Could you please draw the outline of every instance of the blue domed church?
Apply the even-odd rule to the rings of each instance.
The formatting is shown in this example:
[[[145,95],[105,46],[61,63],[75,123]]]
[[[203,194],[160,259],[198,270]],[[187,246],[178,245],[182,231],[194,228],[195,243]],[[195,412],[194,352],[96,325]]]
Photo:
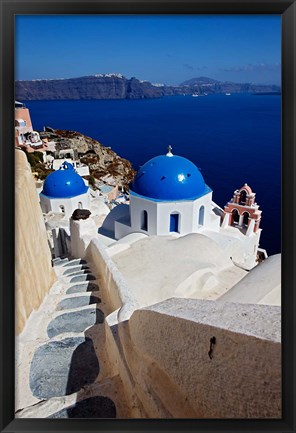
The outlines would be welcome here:
[[[74,169],[73,165],[65,161],[61,166],[60,169],[48,175],[45,180],[43,185],[43,189],[40,195],[40,203],[43,213],[54,212],[62,213],[67,217],[71,216],[75,209],[88,209],[90,202],[88,191],[88,187],[81,176]]]
[[[205,227],[218,230],[221,218],[212,212],[212,191],[205,182],[198,168],[190,161],[183,157],[173,155],[171,147],[169,147],[168,153],[153,158],[144,164],[138,172],[130,188],[130,201],[129,214],[115,222],[115,238],[119,239],[130,233],[141,232],[150,235],[168,235],[175,233],[182,235],[194,232],[198,232]]]

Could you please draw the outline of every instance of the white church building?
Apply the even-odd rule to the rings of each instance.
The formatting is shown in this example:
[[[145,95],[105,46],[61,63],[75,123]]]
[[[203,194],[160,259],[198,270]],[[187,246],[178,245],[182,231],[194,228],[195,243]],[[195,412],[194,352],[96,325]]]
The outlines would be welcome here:
[[[173,155],[170,147],[168,153],[154,158],[145,163],[138,172],[130,189],[130,211],[126,218],[115,223],[115,237],[119,239],[132,232],[140,232],[150,235],[170,235],[173,231],[182,235],[194,232],[198,232],[201,227],[206,226],[212,229],[218,229],[220,222],[220,218],[211,212],[212,206],[212,191],[205,183],[200,171],[192,162],[185,158]]]
[[[90,198],[88,192],[89,188],[86,184],[83,179],[75,170],[72,164],[66,161],[61,165],[60,169],[55,171],[47,176],[44,182],[42,191],[40,194],[40,203],[43,213],[54,212],[64,213],[65,217],[70,218],[75,209],[89,209],[90,205]]]
[[[130,188],[130,206],[122,206],[122,211],[114,223],[114,238],[118,240],[132,233],[141,233],[151,236],[158,236],[171,235],[182,236],[192,233],[201,233],[212,239],[223,248],[236,265],[248,270],[257,265],[259,250],[265,258],[267,252],[258,249],[261,231],[259,227],[261,214],[255,201],[255,194],[247,184],[235,191],[234,198],[226,205],[224,210],[212,201],[213,191],[205,182],[203,177],[198,168],[190,161],[184,157],[173,155],[171,146],[167,154],[154,157],[143,165],[138,172]]]

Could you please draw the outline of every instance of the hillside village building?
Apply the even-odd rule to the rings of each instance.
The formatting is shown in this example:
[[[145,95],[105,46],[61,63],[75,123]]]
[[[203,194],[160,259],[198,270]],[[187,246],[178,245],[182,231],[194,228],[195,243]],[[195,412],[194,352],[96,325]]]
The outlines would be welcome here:
[[[43,162],[46,163],[47,167],[54,170],[59,170],[63,161],[73,165],[77,173],[81,176],[89,176],[90,173],[88,165],[82,163],[79,159],[77,154],[77,150],[71,149],[72,148],[56,150],[56,143],[53,141],[48,141],[47,137],[41,140],[39,132],[35,131],[33,128],[29,109],[21,102],[15,101],[15,147],[24,150],[29,153],[37,151],[43,153]]]
[[[15,101],[15,144],[17,147],[24,148],[30,147],[36,150],[43,148],[43,144],[38,132],[33,130],[29,109],[24,106],[21,102]]]

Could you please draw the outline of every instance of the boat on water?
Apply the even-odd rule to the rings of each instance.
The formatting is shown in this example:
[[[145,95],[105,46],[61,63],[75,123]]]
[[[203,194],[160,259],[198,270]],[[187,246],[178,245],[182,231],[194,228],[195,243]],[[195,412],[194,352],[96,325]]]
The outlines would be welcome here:
[[[197,97],[201,95],[198,94],[192,94],[192,97]]]
[[[227,93],[224,95],[229,96],[231,95],[231,93]]]

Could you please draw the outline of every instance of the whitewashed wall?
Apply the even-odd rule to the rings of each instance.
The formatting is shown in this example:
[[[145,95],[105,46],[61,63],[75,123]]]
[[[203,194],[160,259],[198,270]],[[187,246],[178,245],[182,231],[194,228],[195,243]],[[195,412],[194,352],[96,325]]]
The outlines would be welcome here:
[[[40,196],[40,203],[43,213],[47,213],[51,211],[54,212],[62,212],[61,207],[62,205],[64,208],[64,213],[66,217],[70,218],[74,211],[74,210],[79,208],[82,202],[82,209],[89,209],[90,201],[89,194],[85,193],[71,198],[50,198],[42,194]]]
[[[119,365],[122,371],[126,366],[132,378],[131,388],[148,418],[281,418],[281,316],[280,307],[261,305],[239,304],[174,298],[147,308],[135,311],[127,323],[119,323],[118,330],[125,359]],[[216,339],[211,358],[208,353],[212,336]],[[121,371],[122,378],[129,376]]]
[[[130,199],[130,226],[123,223],[116,223],[116,238],[118,239],[132,232],[138,232],[150,235],[170,235],[170,216],[173,212],[179,214],[179,223],[178,232],[182,235],[194,232],[198,232],[205,227],[214,230],[219,230],[220,222],[220,217],[216,216],[212,211],[212,192],[211,192],[195,200],[168,202],[156,201],[150,200],[131,194]],[[148,224],[147,231],[142,229],[142,219],[143,211],[146,211],[148,215]],[[199,225],[199,213],[202,206],[204,207],[204,214],[203,223]]]
[[[49,289],[56,279],[54,271],[51,264],[51,255],[45,226],[31,170],[24,152],[20,150],[15,150],[15,196],[16,214],[15,235],[16,239],[15,278],[16,300],[16,333],[18,334],[22,331],[31,312],[39,307]],[[6,288],[6,290],[12,290],[12,288]]]

